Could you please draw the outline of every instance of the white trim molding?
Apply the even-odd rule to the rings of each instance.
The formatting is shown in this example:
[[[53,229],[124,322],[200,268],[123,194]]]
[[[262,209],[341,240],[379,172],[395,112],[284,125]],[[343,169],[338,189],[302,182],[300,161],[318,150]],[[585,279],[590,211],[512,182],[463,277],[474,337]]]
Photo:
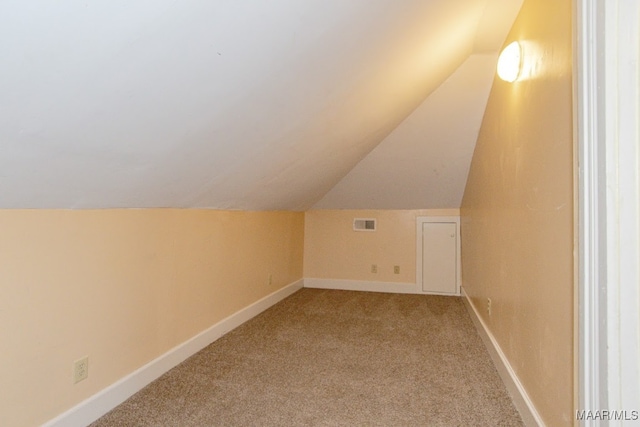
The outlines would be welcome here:
[[[604,53],[602,57],[604,72],[604,111],[600,111],[598,115],[605,125],[606,190],[606,216],[607,334],[607,388],[608,410],[622,413],[635,411],[634,422],[639,422],[640,401],[640,179],[640,3],[636,0],[600,0],[604,17]],[[609,426],[627,425],[624,420],[609,420]]]
[[[373,292],[415,294],[419,293],[415,283],[395,282],[364,281],[354,280],[330,279],[314,278],[304,278],[304,288],[344,290]]]
[[[603,26],[603,17],[598,0],[574,0],[575,17],[574,34],[575,41],[574,78],[575,96],[574,119],[577,143],[578,189],[578,296],[577,300],[578,324],[578,405],[577,410],[595,411],[608,408],[605,389],[606,377],[606,256],[604,243],[606,239],[605,183],[604,134],[604,124],[600,115],[604,108],[602,104],[604,100],[601,92],[604,66],[599,56],[603,52],[602,39],[596,35]],[[588,426],[598,424],[585,421],[583,425]]]
[[[84,427],[101,417],[160,376],[226,334],[302,288],[304,283],[301,279],[270,294],[220,321],[209,328],[167,352],[62,414],[44,424],[43,427]]]
[[[573,0],[576,13],[575,37],[576,103],[576,130],[578,154],[579,245],[578,278],[578,341],[579,345],[578,390],[579,410],[619,415],[638,414],[640,398],[640,200],[640,131],[639,127],[640,107],[640,3],[630,0]],[[628,419],[591,419],[581,420],[583,426],[609,425],[621,427]]]
[[[545,425],[534,405],[502,350],[499,344],[482,319],[473,303],[462,287],[463,301],[476,328],[487,349],[489,354],[513,401],[524,423],[528,427],[532,427],[537,426],[544,427]]]

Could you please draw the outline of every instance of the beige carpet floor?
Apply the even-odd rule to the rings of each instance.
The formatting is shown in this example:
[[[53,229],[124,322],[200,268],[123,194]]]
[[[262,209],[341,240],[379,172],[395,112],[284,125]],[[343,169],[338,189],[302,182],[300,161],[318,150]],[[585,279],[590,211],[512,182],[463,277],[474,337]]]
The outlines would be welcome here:
[[[460,298],[450,297],[303,289],[223,337],[169,372],[94,423],[93,427],[118,426],[472,426],[522,426],[521,421]]]

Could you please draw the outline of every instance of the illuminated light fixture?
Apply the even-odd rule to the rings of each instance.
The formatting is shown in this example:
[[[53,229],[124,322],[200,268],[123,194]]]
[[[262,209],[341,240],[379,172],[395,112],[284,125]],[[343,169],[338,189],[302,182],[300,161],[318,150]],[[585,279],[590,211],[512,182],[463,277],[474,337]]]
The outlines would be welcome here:
[[[516,41],[514,41],[504,48],[499,57],[497,67],[498,76],[503,80],[509,82],[514,82],[518,77],[520,73],[522,58],[522,53],[520,44]]]

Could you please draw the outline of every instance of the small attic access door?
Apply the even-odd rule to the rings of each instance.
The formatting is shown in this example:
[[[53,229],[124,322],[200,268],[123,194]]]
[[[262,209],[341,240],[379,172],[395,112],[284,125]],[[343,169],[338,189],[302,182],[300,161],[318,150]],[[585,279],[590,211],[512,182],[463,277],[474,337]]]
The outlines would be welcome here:
[[[460,258],[459,217],[417,217],[417,258],[416,262],[417,268],[417,286],[420,293],[448,295],[459,295],[460,285]]]

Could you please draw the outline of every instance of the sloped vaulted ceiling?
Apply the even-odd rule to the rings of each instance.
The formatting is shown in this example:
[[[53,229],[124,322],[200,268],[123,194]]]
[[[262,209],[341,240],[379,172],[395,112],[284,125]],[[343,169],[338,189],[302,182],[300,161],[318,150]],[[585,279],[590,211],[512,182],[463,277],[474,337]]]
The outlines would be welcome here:
[[[91,1],[4,0],[0,5],[0,208],[205,207],[239,209],[308,209],[321,199],[406,118],[473,54],[497,51],[519,7],[520,0],[192,0],[129,0]]]

